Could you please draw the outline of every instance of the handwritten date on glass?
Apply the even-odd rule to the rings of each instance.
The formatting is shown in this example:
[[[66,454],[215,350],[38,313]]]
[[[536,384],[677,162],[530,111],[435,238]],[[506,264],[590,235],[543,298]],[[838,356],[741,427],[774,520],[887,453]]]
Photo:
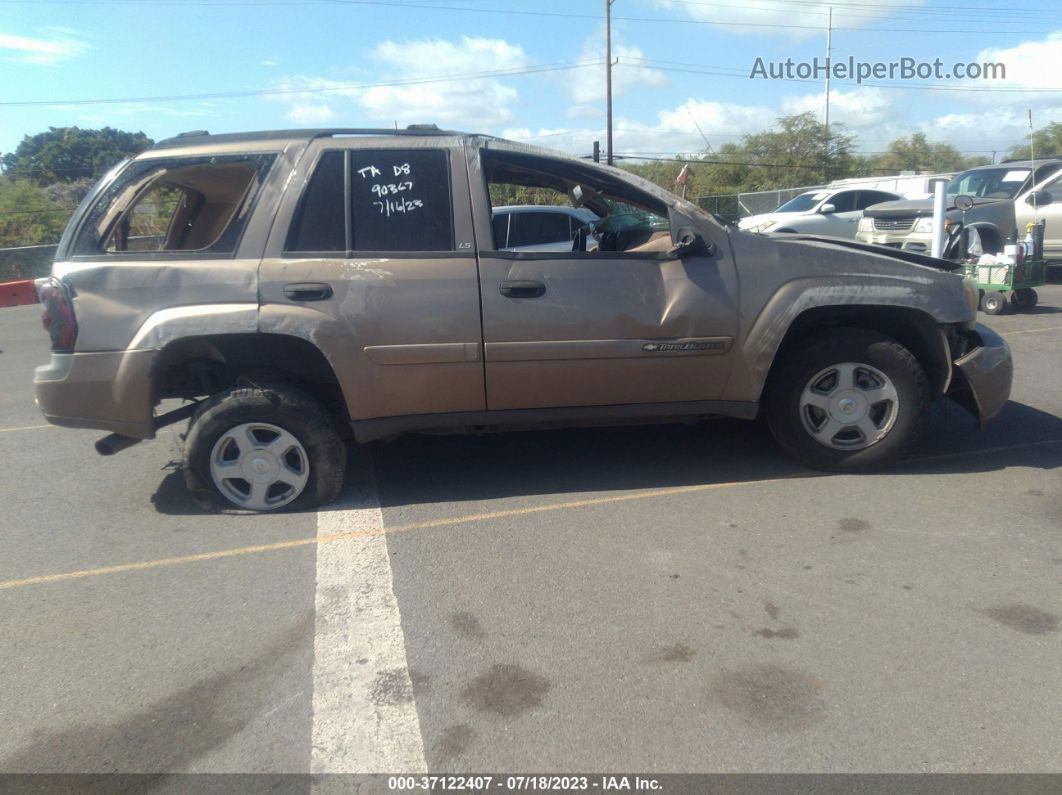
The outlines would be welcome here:
[[[372,204],[379,208],[380,214],[390,217],[393,213],[407,213],[424,207],[421,199],[408,199],[400,198],[395,200],[388,199],[383,201],[376,201]]]

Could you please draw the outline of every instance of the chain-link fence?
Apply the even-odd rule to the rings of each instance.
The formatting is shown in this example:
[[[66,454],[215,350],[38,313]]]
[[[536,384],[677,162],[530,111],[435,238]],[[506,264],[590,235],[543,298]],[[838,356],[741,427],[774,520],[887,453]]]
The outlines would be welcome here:
[[[5,281],[36,278],[48,275],[57,248],[57,244],[8,248],[0,248],[0,281]]]
[[[729,221],[736,221],[747,216],[772,212],[787,201],[804,192],[821,189],[822,186],[812,186],[756,192],[746,192],[734,194],[722,194],[698,197],[694,200],[699,206],[724,218]]]

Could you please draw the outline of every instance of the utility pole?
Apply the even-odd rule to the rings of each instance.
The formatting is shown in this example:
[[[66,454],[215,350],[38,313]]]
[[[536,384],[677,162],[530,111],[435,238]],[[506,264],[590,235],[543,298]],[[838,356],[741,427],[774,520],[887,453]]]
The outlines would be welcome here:
[[[823,166],[823,174],[824,182],[829,183],[829,168],[828,164],[830,137],[830,90],[831,68],[832,22],[832,5],[828,10],[828,23],[826,43],[826,67],[825,90],[825,112],[824,121],[826,145],[826,150]]]
[[[606,156],[608,165],[613,165],[612,95],[612,69],[611,46],[611,5],[614,0],[605,0],[605,27],[606,49]]]
[[[826,66],[825,89],[825,120],[824,122],[828,139],[829,134],[830,118],[830,90],[831,68],[832,19],[832,5],[828,10],[828,25],[826,43]]]

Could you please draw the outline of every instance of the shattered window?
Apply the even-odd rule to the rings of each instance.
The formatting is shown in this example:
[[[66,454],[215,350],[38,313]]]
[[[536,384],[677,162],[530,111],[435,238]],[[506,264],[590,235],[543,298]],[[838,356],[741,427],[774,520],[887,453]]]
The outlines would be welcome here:
[[[74,249],[76,255],[169,252],[233,253],[262,182],[274,158],[273,154],[203,158],[150,159],[132,162],[96,202],[83,225]]]

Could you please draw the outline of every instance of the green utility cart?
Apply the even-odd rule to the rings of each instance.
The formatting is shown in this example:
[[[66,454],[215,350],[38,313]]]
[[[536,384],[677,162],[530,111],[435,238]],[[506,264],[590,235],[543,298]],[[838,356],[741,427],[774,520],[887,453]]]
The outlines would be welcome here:
[[[980,309],[988,314],[996,315],[1007,311],[1008,303],[1006,293],[1010,292],[1009,305],[1016,309],[1027,309],[1036,305],[1039,298],[1035,289],[1047,283],[1047,270],[1046,261],[1042,260],[1026,260],[1019,264],[969,264],[965,266],[965,274],[977,280],[980,296]]]

